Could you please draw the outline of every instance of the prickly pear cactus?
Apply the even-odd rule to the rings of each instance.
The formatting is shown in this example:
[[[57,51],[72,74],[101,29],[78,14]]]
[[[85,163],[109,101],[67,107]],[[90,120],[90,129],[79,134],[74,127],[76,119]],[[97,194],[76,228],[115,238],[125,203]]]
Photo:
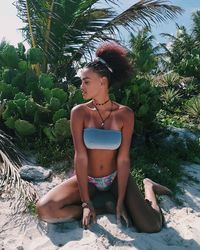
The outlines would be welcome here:
[[[56,122],[54,128],[55,136],[60,140],[67,138],[70,138],[71,136],[70,125],[70,121],[66,118],[62,118],[57,121]]]
[[[34,134],[36,131],[36,129],[34,125],[29,122],[25,120],[23,120],[19,119],[15,121],[15,128],[18,133],[22,136],[28,136]]]

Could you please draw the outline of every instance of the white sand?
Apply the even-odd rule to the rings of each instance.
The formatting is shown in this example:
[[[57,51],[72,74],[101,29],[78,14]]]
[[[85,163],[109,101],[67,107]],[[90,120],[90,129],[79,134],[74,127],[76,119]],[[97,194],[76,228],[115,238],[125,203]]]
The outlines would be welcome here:
[[[122,249],[155,250],[182,250],[187,249],[192,250],[196,250],[200,249],[200,184],[194,182],[189,178],[185,177],[180,185],[184,193],[178,197],[182,200],[183,204],[178,206],[168,197],[163,196],[161,204],[162,209],[165,215],[166,222],[166,226],[161,232],[152,234],[142,233],[138,233],[134,228],[118,227],[114,215],[108,215],[98,216],[97,225],[92,224],[89,230],[83,230],[80,226],[78,221],[63,223],[57,225],[53,224],[39,223],[37,219],[29,215],[21,214],[14,218],[10,219],[10,212],[9,203],[6,198],[0,197],[0,250],[12,250],[16,249],[21,250],[54,250],[58,249],[62,250],[69,249],[88,250],[101,249]],[[200,181],[200,165],[188,163],[183,166],[185,173],[193,176]],[[45,183],[42,183],[39,188],[45,192]]]

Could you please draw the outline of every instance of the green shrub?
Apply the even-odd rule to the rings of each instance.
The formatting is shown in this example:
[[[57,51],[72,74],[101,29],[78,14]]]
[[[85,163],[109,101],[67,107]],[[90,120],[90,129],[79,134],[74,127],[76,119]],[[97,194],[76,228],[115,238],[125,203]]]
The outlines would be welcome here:
[[[193,118],[197,121],[200,121],[200,95],[196,96],[187,101],[185,105],[185,110],[188,115]]]
[[[146,77],[140,76],[136,76],[136,77],[132,79],[130,83],[126,85],[128,86],[120,93],[121,94],[117,93],[116,94],[118,100],[117,101],[126,105],[133,109],[135,114],[135,133],[140,135],[142,134],[146,135],[149,131],[152,131],[155,125],[155,120],[157,112],[159,111],[161,107],[160,94],[160,88],[159,88],[152,86],[151,79]]]

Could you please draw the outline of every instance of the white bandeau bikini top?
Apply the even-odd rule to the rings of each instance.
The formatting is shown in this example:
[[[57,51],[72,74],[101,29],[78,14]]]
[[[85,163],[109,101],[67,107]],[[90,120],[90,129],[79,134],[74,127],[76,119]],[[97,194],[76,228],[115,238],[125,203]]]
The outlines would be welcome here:
[[[106,129],[90,128],[85,128],[83,134],[83,138],[85,145],[88,149],[103,149],[114,150],[118,148],[121,144],[122,137],[121,135],[121,131],[119,130]]]

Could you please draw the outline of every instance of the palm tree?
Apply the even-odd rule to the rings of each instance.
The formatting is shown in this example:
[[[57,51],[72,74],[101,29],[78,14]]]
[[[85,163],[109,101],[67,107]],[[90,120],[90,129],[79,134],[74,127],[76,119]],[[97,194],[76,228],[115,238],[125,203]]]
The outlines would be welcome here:
[[[194,45],[199,45],[200,43],[200,11],[198,10],[192,14],[193,25],[192,34],[195,40],[195,42],[196,44]]]
[[[138,35],[135,35],[131,33],[130,46],[129,57],[134,69],[137,73],[143,73],[141,74],[148,73],[146,74],[153,73],[158,67],[158,53],[159,47],[157,46],[154,47],[153,44],[154,37],[150,32],[149,28],[145,27],[136,34]]]
[[[47,65],[54,74],[60,79],[66,77],[69,79],[75,74],[74,65],[80,61],[83,56],[86,60],[91,55],[97,43],[107,40],[113,39],[117,39],[117,34],[120,34],[120,27],[123,27],[129,31],[133,31],[138,25],[144,25],[150,27],[152,23],[160,22],[173,18],[182,13],[182,9],[180,7],[168,4],[167,1],[159,0],[149,0],[139,1],[120,13],[115,12],[111,7],[111,4],[119,5],[118,1],[109,0],[101,1],[106,7],[102,8],[97,7],[100,1],[96,0],[39,0],[32,1],[28,0],[16,0],[15,3],[18,11],[18,15],[26,25],[22,30],[25,37],[32,46],[41,48],[45,53],[46,57],[43,64],[43,71],[47,71]]]
[[[176,35],[166,34],[167,33],[161,34],[169,39],[170,45],[165,43],[161,44],[161,47],[164,49],[163,58],[167,60],[162,62],[166,65],[165,70],[173,70],[183,76],[192,76],[200,80],[200,60],[199,62],[200,52],[200,10],[192,14],[193,25],[192,32],[188,33],[185,27],[177,25],[177,30]]]

